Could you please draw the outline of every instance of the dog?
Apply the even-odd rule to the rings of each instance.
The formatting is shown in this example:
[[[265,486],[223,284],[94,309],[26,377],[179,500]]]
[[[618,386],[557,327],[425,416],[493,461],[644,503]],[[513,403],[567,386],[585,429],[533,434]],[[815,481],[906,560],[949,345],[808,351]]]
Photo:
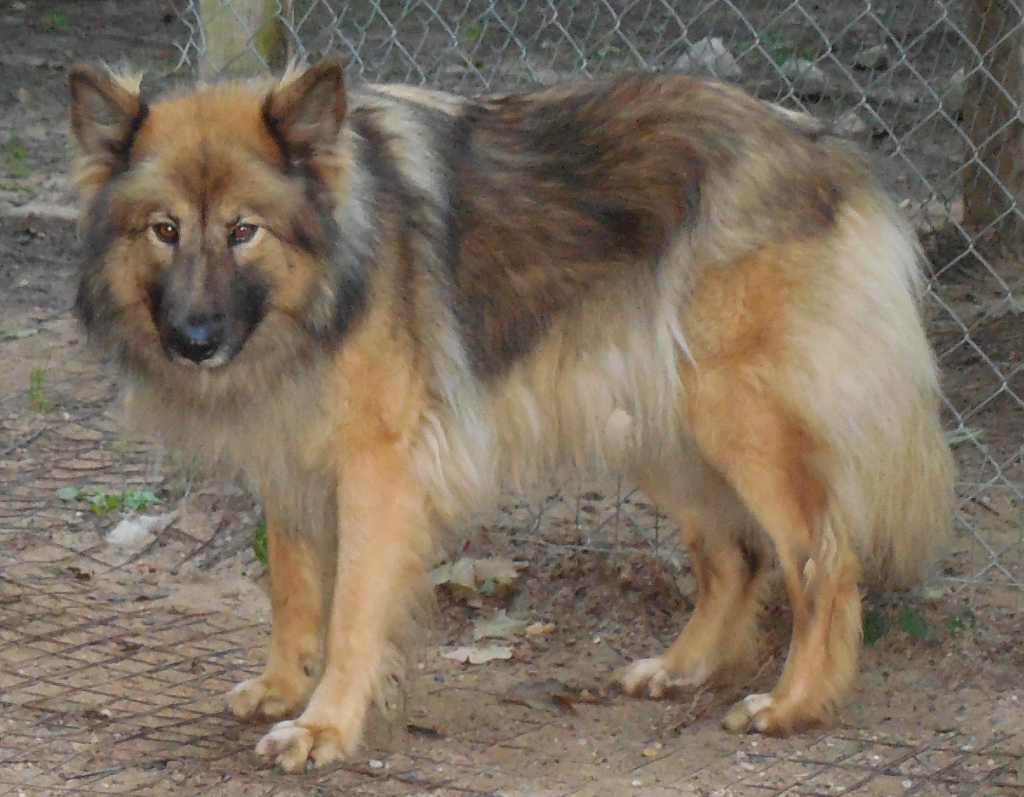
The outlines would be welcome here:
[[[854,146],[732,87],[678,76],[632,76],[471,100],[404,86],[371,86],[347,94],[340,64],[325,60],[274,79],[218,82],[147,102],[136,78],[78,65],[69,70],[75,183],[81,199],[82,274],[75,307],[92,341],[121,365],[131,415],[176,448],[246,471],[262,497],[267,521],[273,622],[266,670],[229,693],[234,714],[278,719],[256,748],[257,755],[291,773],[356,751],[372,704],[386,697],[427,590],[424,567],[442,531],[496,498],[504,482],[529,483],[558,462],[595,463],[627,473],[682,528],[700,590],[696,607],[677,640],[663,654],[628,665],[615,676],[626,692],[655,698],[739,671],[753,656],[770,572],[780,572],[792,610],[792,639],[781,678],[769,694],[749,694],[724,715],[728,731],[786,735],[832,718],[851,684],[861,639],[861,584],[873,579],[910,583],[926,574],[950,533],[953,465],[940,421],[938,373],[921,320],[922,255],[915,237]]]

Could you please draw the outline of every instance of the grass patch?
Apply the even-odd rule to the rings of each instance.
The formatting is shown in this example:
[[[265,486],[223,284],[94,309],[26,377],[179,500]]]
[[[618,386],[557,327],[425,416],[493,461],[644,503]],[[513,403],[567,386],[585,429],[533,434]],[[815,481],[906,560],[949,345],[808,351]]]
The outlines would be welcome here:
[[[30,373],[29,396],[30,407],[37,412],[46,412],[53,408],[53,403],[47,398],[44,392],[45,372],[43,368],[39,367],[34,369]]]
[[[864,614],[862,622],[863,639],[866,646],[870,647],[876,644],[891,628],[891,621],[885,613],[877,610],[872,609]]]
[[[897,616],[897,621],[901,629],[910,636],[917,640],[925,639],[928,635],[928,628],[926,619],[918,610],[912,607],[904,607]]]
[[[266,566],[268,565],[267,521],[263,518],[261,519],[254,532],[252,545],[252,549],[256,559]]]
[[[32,174],[28,162],[28,151],[26,146],[21,140],[17,133],[13,132],[1,151],[6,169],[10,176],[19,179],[27,178]]]
[[[47,14],[47,21],[46,32],[50,33],[62,31],[67,28],[67,16],[64,12],[57,10],[50,10]]]
[[[765,32],[758,35],[755,45],[759,44],[762,51],[778,66],[782,66],[788,62],[796,59],[813,60],[817,55],[814,51],[799,48],[793,40],[784,34]]]

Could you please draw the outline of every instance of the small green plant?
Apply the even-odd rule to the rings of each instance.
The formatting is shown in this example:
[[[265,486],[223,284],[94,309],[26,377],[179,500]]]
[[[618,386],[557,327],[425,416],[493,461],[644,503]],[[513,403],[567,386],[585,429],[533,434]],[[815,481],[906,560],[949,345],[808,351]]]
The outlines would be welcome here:
[[[0,330],[0,340],[5,341],[13,341],[31,337],[38,334],[38,329],[22,329],[15,327],[6,327]],[[3,184],[0,182],[0,190],[3,190]]]
[[[254,532],[252,547],[253,552],[257,560],[266,566],[268,563],[267,520],[261,519]]]
[[[790,61],[796,59],[813,60],[816,54],[808,50],[800,50],[790,38],[783,34],[768,32],[758,34],[757,41],[763,50],[777,66],[781,66]]]
[[[484,22],[479,22],[473,24],[467,25],[462,28],[462,38],[466,41],[473,42],[481,40],[484,30]]]
[[[50,10],[47,15],[47,19],[48,23],[45,30],[50,33],[64,30],[67,26],[67,17],[64,12],[56,10]]]
[[[952,615],[947,618],[945,622],[945,627],[950,636],[955,636],[966,630],[969,625],[973,625],[974,621],[974,615],[969,609],[965,609],[956,614]]]
[[[883,612],[878,610],[872,609],[865,613],[862,621],[863,639],[866,646],[870,647],[876,644],[891,628],[891,623],[887,615]]]
[[[28,153],[26,145],[22,142],[17,132],[13,132],[7,142],[2,149],[3,157],[7,172],[13,177],[19,179],[28,178],[31,174],[31,170],[28,164]]]
[[[929,630],[926,618],[917,608],[906,606],[898,610],[871,609],[864,614],[862,622],[862,628],[864,644],[869,647],[873,646],[895,626],[914,639],[923,640],[929,636]]]
[[[621,54],[622,50],[613,44],[606,44],[598,49],[595,54],[595,58],[602,59],[607,57]]]
[[[928,630],[927,623],[924,617],[917,609],[910,607],[904,607],[898,614],[897,620],[901,629],[910,636],[917,640],[925,639],[928,635]]]
[[[52,409],[52,403],[45,395],[43,390],[45,379],[45,372],[43,368],[39,367],[34,369],[30,373],[29,396],[30,407],[37,412],[46,412]]]
[[[123,491],[107,491],[100,488],[81,488],[73,486],[57,489],[57,495],[61,500],[70,502],[75,501],[84,503],[90,511],[97,515],[105,515],[118,509],[128,509],[134,511],[142,511],[152,504],[162,503],[160,499],[152,492],[130,488]]]
[[[946,436],[948,445],[954,447],[965,442],[979,442],[984,432],[980,428],[968,427],[964,427],[959,429],[948,432]]]
[[[131,488],[124,490],[121,496],[123,508],[124,507],[134,511],[142,511],[152,504],[161,503],[160,499],[150,491],[143,491]]]

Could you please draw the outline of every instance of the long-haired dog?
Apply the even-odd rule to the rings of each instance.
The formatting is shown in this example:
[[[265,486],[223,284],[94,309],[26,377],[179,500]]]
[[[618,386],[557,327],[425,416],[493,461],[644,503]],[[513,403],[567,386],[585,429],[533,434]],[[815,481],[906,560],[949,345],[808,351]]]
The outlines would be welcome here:
[[[256,753],[292,772],[351,753],[359,744],[368,711],[398,664],[398,636],[423,597],[425,564],[439,532],[494,497],[503,482],[530,480],[560,461],[598,462],[628,473],[683,530],[699,585],[699,601],[678,640],[657,658],[638,661],[617,676],[628,693],[653,695],[714,680],[750,659],[769,570],[778,563],[793,611],[792,642],[775,690],[743,699],[723,719],[728,730],[786,734],[830,717],[853,679],[861,632],[859,585],[863,576],[919,577],[946,536],[951,515],[952,460],[939,423],[937,373],[919,315],[920,253],[913,235],[855,150],[806,122],[726,86],[673,76],[641,76],[473,100],[398,86],[371,87],[348,97],[339,64],[326,60],[273,81],[217,83],[148,103],[135,80],[77,66],[69,71],[84,262],[76,309],[92,337],[123,366],[133,412],[172,445],[248,471],[261,493],[268,525],[273,626],[266,670],[230,693],[234,713],[282,718],[259,743]]]

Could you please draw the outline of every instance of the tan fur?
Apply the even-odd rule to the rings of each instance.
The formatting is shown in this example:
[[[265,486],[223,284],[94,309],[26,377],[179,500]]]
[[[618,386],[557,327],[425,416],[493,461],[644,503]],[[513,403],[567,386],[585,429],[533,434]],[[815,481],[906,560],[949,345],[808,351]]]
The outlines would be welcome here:
[[[292,772],[356,750],[371,702],[386,703],[425,589],[424,564],[441,531],[488,504],[506,483],[530,484],[563,462],[596,463],[630,474],[683,529],[701,592],[696,610],[674,645],[618,674],[627,691],[660,696],[672,688],[725,680],[746,668],[757,646],[757,623],[773,561],[781,571],[795,619],[787,664],[775,691],[739,702],[723,721],[730,730],[785,734],[826,719],[838,708],[856,671],[862,578],[920,579],[944,543],[951,512],[951,461],[938,420],[936,368],[917,313],[920,253],[912,234],[851,149],[808,124],[725,87],[674,78],[630,78],[596,91],[581,86],[476,102],[400,86],[346,96],[336,65],[290,71],[281,83],[220,83],[143,108],[131,86],[79,67],[71,71],[87,259],[78,306],[88,327],[126,366],[133,415],[176,446],[248,471],[262,495],[268,518],[274,624],[266,672],[234,689],[230,702],[237,715],[297,716],[273,726],[256,752]],[[235,351],[188,349],[167,336],[206,307],[248,279],[258,300],[222,305],[239,329],[258,304],[259,316]],[[258,231],[241,245],[223,240],[239,221]],[[553,112],[569,141],[561,151],[545,126]],[[163,303],[183,309],[185,322],[160,320]],[[331,198],[330,219],[309,198],[317,192]],[[160,225],[173,225],[175,245],[159,242]]]

